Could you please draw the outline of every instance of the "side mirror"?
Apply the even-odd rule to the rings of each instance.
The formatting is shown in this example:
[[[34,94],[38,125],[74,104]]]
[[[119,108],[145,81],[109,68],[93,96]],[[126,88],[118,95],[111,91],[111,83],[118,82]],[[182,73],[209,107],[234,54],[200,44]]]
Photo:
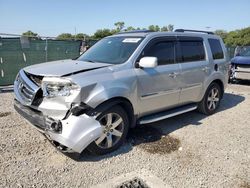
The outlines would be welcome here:
[[[139,63],[139,67],[146,68],[153,68],[157,67],[158,63],[158,59],[155,57],[144,57],[140,59]]]

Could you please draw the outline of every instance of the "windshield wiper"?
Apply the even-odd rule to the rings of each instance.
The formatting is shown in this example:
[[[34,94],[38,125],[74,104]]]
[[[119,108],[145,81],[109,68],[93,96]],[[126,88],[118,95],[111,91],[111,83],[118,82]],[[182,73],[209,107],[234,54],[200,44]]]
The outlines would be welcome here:
[[[95,61],[86,59],[82,60],[88,62],[92,63],[95,63]]]

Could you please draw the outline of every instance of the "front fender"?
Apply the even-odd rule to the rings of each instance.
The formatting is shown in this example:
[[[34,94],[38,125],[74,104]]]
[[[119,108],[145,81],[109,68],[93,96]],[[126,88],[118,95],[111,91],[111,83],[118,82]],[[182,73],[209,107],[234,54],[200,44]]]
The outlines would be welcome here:
[[[112,86],[111,84],[107,85],[100,85],[95,88],[83,102],[93,108],[95,108],[100,104],[110,99],[117,97],[121,97],[125,98],[131,102],[133,104],[137,103],[136,102],[136,92],[137,90],[135,89],[136,85],[134,84],[128,85],[120,83],[112,83]]]

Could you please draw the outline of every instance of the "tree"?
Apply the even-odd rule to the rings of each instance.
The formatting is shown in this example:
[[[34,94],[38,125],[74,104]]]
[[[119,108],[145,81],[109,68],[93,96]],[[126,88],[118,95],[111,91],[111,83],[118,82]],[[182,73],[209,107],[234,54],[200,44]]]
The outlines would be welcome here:
[[[157,25],[150,25],[148,28],[149,30],[154,31],[160,31],[160,27]]]
[[[172,32],[174,29],[174,25],[170,24],[167,26],[168,30],[168,31]]]
[[[116,30],[104,29],[98,29],[94,34],[92,37],[95,39],[101,39],[107,36],[109,36],[116,33],[117,31]]]
[[[126,31],[131,31],[136,30],[134,27],[130,26],[126,28]]]
[[[217,36],[218,34],[224,41],[226,39],[228,34],[227,31],[223,30],[217,30],[214,32]]]
[[[90,38],[89,35],[83,33],[79,33],[75,35],[74,38],[78,40],[85,40]]]
[[[22,33],[23,36],[27,36],[34,37],[38,36],[38,34],[33,32],[29,30],[26,32]]]
[[[55,38],[60,40],[69,39],[73,39],[74,37],[72,34],[68,33],[63,33],[59,35]]]
[[[225,44],[229,46],[243,46],[250,45],[250,27],[245,28],[240,30],[237,30],[229,32],[224,40]]]
[[[168,27],[167,26],[163,26],[161,29],[162,32],[168,31]]]
[[[116,26],[116,30],[119,31],[121,31],[124,27],[125,23],[123,22],[117,22],[113,24]]]

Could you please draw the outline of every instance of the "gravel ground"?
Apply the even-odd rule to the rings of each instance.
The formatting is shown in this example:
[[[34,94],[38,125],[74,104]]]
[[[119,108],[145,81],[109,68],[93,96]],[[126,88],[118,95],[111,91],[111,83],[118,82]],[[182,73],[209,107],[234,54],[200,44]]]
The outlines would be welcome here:
[[[128,141],[117,151],[105,156],[97,157],[84,152],[78,161],[66,156],[55,149],[38,131],[33,128],[13,110],[13,93],[0,93],[0,187],[88,187],[105,182],[118,176],[143,169],[151,173],[159,178],[171,187],[237,187],[250,188],[250,86],[244,85],[230,85],[227,89],[218,112],[211,116],[207,117],[196,112],[191,112],[153,124],[136,128],[129,133]]]

